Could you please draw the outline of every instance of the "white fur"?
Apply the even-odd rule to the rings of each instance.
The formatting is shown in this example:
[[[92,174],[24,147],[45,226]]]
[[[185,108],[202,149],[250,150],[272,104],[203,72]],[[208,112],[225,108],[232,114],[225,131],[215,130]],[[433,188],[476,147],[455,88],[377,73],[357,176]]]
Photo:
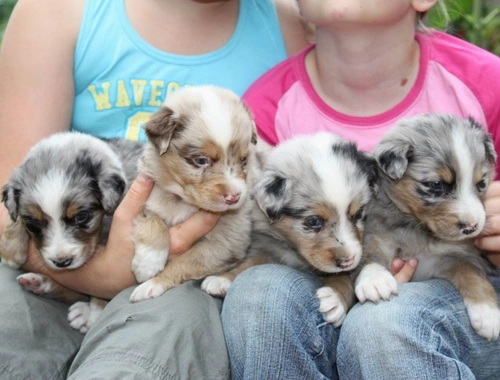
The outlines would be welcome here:
[[[156,249],[148,245],[139,243],[135,245],[135,254],[131,266],[131,268],[138,282],[141,283],[154,277],[164,269],[167,261],[169,252],[168,248],[162,249]]]
[[[381,265],[376,263],[372,263],[365,266],[361,271],[356,280],[355,287],[355,293],[360,302],[363,303],[367,300],[377,303],[380,299],[389,300],[392,294],[398,294],[398,285],[396,280],[388,270]]]
[[[200,94],[202,98],[201,103],[202,104],[201,111],[201,118],[204,120],[205,124],[218,144],[224,149],[228,147],[231,140],[233,128],[231,124],[231,119],[232,111],[228,104],[219,97],[214,95],[213,91],[207,91],[203,88],[200,89]]]
[[[475,331],[480,335],[489,340],[497,340],[500,332],[500,311],[497,307],[493,307],[487,304],[469,302],[465,301],[471,324]]]
[[[455,157],[458,163],[459,173],[456,173],[460,179],[459,184],[458,199],[460,203],[461,209],[456,210],[460,220],[468,224],[478,224],[476,231],[464,237],[471,238],[477,236],[484,228],[486,217],[483,206],[475,192],[474,173],[474,167],[470,158],[470,154],[464,134],[463,129],[455,129],[452,135]]]
[[[67,318],[70,323],[70,326],[84,334],[87,333],[90,328],[95,322],[102,312],[104,308],[101,303],[92,298],[90,302],[77,302],[70,306],[68,310],[68,314]]]
[[[318,310],[322,313],[324,318],[326,322],[331,323],[336,327],[339,327],[343,322],[346,316],[347,311],[345,305],[341,300],[339,294],[333,288],[326,286],[317,289],[316,293],[316,297],[320,302],[320,306]]]
[[[232,284],[231,280],[224,277],[216,276],[207,276],[203,281],[200,288],[210,295],[218,297],[224,297]]]
[[[149,299],[158,297],[162,295],[166,290],[164,286],[154,281],[154,279],[150,279],[142,284],[137,286],[134,290],[129,298],[130,302],[138,302]]]

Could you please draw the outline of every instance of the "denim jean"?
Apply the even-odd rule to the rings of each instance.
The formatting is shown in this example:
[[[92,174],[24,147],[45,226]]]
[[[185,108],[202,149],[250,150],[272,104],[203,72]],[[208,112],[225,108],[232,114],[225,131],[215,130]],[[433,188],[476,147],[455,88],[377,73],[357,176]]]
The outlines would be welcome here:
[[[222,318],[230,358],[232,379],[345,379],[349,380],[376,379],[500,379],[500,341],[489,342],[472,331],[463,301],[454,287],[444,280],[434,280],[401,285],[399,295],[376,305],[371,303],[358,304],[350,311],[341,328],[336,330],[331,324],[326,324],[321,314],[317,311],[319,303],[314,296],[315,290],[321,284],[317,277],[281,265],[265,265],[251,268],[237,277],[229,292],[223,305]],[[500,292],[500,278],[492,278],[495,288]]]

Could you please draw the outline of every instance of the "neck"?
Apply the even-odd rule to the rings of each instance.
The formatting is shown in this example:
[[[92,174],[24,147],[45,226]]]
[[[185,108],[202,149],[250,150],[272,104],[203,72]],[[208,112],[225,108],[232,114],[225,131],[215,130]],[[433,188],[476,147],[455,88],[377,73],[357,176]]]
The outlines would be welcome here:
[[[331,30],[318,29],[316,39],[316,48],[310,52],[306,58],[306,68],[314,88],[325,102],[337,111],[354,116],[372,116],[387,111],[399,103],[408,94],[416,80],[418,74],[420,50],[418,44],[415,40],[415,31],[412,23],[402,21],[399,25],[388,27],[371,27],[360,30],[341,29]]]
[[[156,48],[170,53],[182,55],[197,55],[211,52],[221,47],[227,43],[235,30],[238,19],[239,1],[235,0],[125,0],[127,15],[133,27],[141,37]]]

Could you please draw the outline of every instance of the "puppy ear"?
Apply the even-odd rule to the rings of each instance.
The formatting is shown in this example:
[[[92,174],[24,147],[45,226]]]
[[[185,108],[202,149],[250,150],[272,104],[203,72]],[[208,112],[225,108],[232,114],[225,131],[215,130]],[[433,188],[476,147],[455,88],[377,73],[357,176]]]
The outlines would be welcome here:
[[[469,116],[468,120],[470,124],[470,127],[479,131],[482,133],[482,142],[484,146],[485,152],[485,156],[487,160],[492,166],[496,166],[497,156],[492,138],[491,136],[482,125],[477,122],[472,116]]]
[[[276,173],[270,172],[266,172],[261,180],[255,185],[254,194],[258,206],[267,217],[271,223],[277,222],[283,218],[283,209],[285,206],[291,195],[291,184],[288,180]]]
[[[181,118],[175,115],[173,110],[164,106],[162,108],[152,115],[151,119],[145,124],[145,131],[149,140],[155,147],[160,155],[162,155],[167,151],[174,134],[184,128]]]
[[[101,176],[98,180],[98,184],[101,195],[101,203],[106,213],[111,213],[115,211],[119,204],[123,196],[126,187],[126,183],[124,175],[122,171],[118,169],[112,168],[110,172]]]
[[[408,160],[411,155],[412,150],[410,144],[406,141],[399,139],[390,139],[386,141],[382,141],[376,150],[375,156],[379,166],[382,171],[393,180],[398,181],[401,179],[406,171],[408,164]]]
[[[362,172],[366,175],[368,179],[368,183],[373,193],[376,193],[378,189],[379,170],[377,164],[377,162],[373,156],[360,151],[358,157],[358,163]]]
[[[2,190],[2,201],[8,210],[9,215],[12,221],[16,221],[18,216],[19,202],[20,193],[21,193],[20,189],[15,188],[11,183],[7,183]]]

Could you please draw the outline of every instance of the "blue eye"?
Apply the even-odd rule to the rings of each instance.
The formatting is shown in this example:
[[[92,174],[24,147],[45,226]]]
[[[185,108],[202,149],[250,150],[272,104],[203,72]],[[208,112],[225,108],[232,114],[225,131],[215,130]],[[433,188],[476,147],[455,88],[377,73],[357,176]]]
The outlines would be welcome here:
[[[305,220],[307,226],[315,230],[318,230],[322,228],[324,224],[324,219],[318,216],[313,216],[308,218]]]
[[[210,165],[210,159],[204,156],[198,156],[194,158],[193,161],[197,166],[201,167],[205,167],[209,165]]]
[[[88,211],[82,211],[73,217],[73,223],[76,225],[80,226],[86,223],[91,219],[92,215],[92,213]]]
[[[352,216],[352,220],[356,222],[357,221],[358,221],[363,217],[363,213],[364,209],[362,208],[361,208]]]
[[[449,185],[442,181],[430,181],[432,182],[427,182],[423,184],[430,189],[433,194],[440,197],[442,195],[449,190]]]
[[[483,191],[486,187],[486,183],[485,180],[483,180],[479,181],[476,185],[476,187],[479,192]]]

